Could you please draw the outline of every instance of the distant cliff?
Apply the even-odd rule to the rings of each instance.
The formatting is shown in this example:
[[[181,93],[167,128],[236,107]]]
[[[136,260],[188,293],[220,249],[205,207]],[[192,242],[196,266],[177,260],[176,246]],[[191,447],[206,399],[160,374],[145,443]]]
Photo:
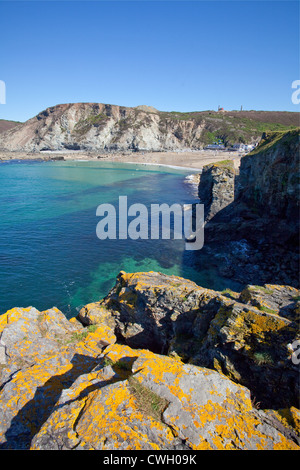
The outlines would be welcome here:
[[[275,129],[285,129],[289,126],[298,126],[298,113],[262,112],[251,111],[222,113],[213,111],[183,113],[177,112],[162,112],[148,106],[140,106],[133,108],[121,106],[97,103],[77,103],[73,104],[62,104],[48,108],[21,125],[0,134],[0,150],[32,152],[61,150],[114,151],[159,151],[183,149],[200,149],[218,139],[222,139],[227,144],[239,142],[250,143],[258,142],[263,131]]]
[[[6,120],[0,119],[0,133],[4,132],[15,127],[20,124],[22,123],[14,121],[8,120]]]

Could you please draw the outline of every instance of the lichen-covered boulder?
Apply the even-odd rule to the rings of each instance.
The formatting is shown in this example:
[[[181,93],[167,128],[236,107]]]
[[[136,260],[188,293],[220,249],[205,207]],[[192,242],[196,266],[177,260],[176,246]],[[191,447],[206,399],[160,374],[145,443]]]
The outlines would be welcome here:
[[[298,368],[291,360],[287,342],[296,337],[297,293],[287,287],[273,286],[263,287],[263,299],[248,286],[248,293],[218,293],[177,277],[153,273],[126,274],[121,272],[116,285],[105,299],[85,307],[78,318],[67,319],[56,307],[42,312],[32,307],[11,309],[0,317],[0,449],[85,449],[108,450],[119,449],[164,450],[231,449],[299,449],[299,408],[295,402]],[[148,345],[163,349],[169,356],[150,351]],[[277,309],[275,314],[265,310],[265,301]],[[282,308],[287,315],[281,317]]]
[[[127,450],[241,449],[299,449],[296,432],[291,426],[283,426],[275,416],[267,420],[265,414],[253,408],[248,390],[215,371],[184,364],[172,358],[155,354],[145,350],[133,350],[127,346],[113,345],[106,349],[102,362],[90,373],[79,378],[68,390],[64,390],[51,415],[33,439],[31,448],[35,450],[44,449]]]
[[[228,291],[223,293],[201,287],[190,281],[177,277],[154,272],[144,273],[130,273],[120,272],[115,286],[103,301],[109,308],[113,308],[116,325],[116,335],[130,346],[137,348],[145,347],[155,352],[178,356],[186,362],[215,369],[223,373],[235,381],[249,388],[256,400],[266,407],[274,407],[283,408],[291,406],[299,407],[299,365],[293,362],[293,346],[299,339],[299,290],[288,286],[249,286],[240,294]]]
[[[113,311],[109,310],[105,306],[102,302],[93,302],[82,307],[77,316],[77,318],[82,324],[86,326],[95,324],[99,325],[101,324],[110,328],[111,329],[115,329],[115,323],[113,315]]]
[[[264,286],[248,285],[241,293],[239,297],[239,301],[246,304],[252,305],[263,311],[276,314],[294,321],[299,320],[300,316],[299,313],[300,301],[299,290],[290,286],[265,284]]]
[[[97,358],[101,352],[103,340],[107,344],[113,343],[116,339],[112,331],[105,331],[102,327],[90,329],[86,329],[77,321],[68,321],[64,314],[56,308],[40,312],[33,307],[12,309],[0,316],[0,336],[1,340],[0,369],[0,448],[28,448],[33,435],[38,431],[42,423],[46,420],[63,389],[71,385],[76,378],[91,369],[98,363]]]

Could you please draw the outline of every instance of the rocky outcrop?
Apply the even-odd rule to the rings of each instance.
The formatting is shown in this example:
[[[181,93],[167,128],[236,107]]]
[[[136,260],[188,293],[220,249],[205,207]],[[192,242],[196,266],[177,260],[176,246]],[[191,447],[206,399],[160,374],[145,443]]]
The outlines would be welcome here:
[[[11,151],[23,151],[32,152],[65,150],[110,151],[145,150],[158,151],[166,149],[178,149],[187,147],[188,140],[195,147],[201,134],[202,126],[196,126],[190,121],[169,119],[161,116],[159,112],[153,108],[147,107],[128,108],[120,106],[92,103],[77,103],[75,104],[64,104],[48,108],[16,129],[2,134],[0,138],[0,148]]]
[[[11,309],[0,317],[0,449],[67,450],[75,449],[92,450],[122,450],[273,449],[299,449],[299,411],[295,405],[292,391],[298,370],[293,369],[287,342],[293,340],[295,331],[294,320],[298,310],[295,306],[295,289],[279,286],[266,286],[264,290],[250,287],[241,294],[233,293],[229,296],[202,288],[188,280],[156,273],[128,274],[121,272],[114,287],[106,298],[85,306],[80,312],[78,318],[69,320],[56,308],[41,312],[32,307]],[[244,371],[254,380],[260,377],[261,387],[277,387],[277,395],[287,394],[284,407],[258,407],[257,398],[253,398],[252,390],[241,383],[246,380],[238,366],[240,361],[249,367]],[[272,306],[272,313],[262,310]],[[158,354],[158,348],[169,354]]]
[[[291,346],[299,339],[298,323],[299,319],[299,290],[288,286],[248,286],[240,294],[230,291],[222,293],[200,287],[190,281],[180,278],[157,273],[137,273],[129,274],[121,272],[116,285],[103,302],[102,306],[113,310],[113,316],[116,322],[115,333],[119,340],[135,348],[146,347],[155,352],[174,355],[187,362],[216,369],[237,382],[249,388],[256,399],[266,407],[275,406],[279,408],[293,405],[298,407],[299,399],[299,367],[293,363]]]
[[[254,211],[258,212],[267,211],[268,218],[275,218],[279,220],[284,220],[298,235],[299,223],[299,199],[300,181],[299,174],[300,152],[300,129],[283,133],[278,132],[266,134],[263,137],[260,145],[253,151],[249,154],[244,156],[241,160],[239,182],[239,191],[237,198],[244,203]]]
[[[254,411],[247,389],[235,384],[216,372],[190,365],[185,365],[171,358],[160,356],[144,350],[135,351],[129,348],[115,345],[107,348],[105,356],[96,368],[88,375],[83,376],[63,393],[54,411],[32,441],[32,449],[61,449],[108,450],[150,450],[253,449],[298,449],[296,434],[292,429],[284,426],[275,416],[270,420],[267,413]],[[119,373],[123,366],[127,372]],[[64,423],[62,430],[58,423]],[[112,362],[106,367],[105,362]]]
[[[254,151],[242,157],[238,174],[229,179],[227,166],[213,165],[204,168],[200,179],[199,190],[200,202],[204,201],[208,222],[205,227],[205,237],[207,250],[212,250],[210,254],[221,267],[223,272],[228,271],[231,278],[239,282],[261,284],[268,283],[289,284],[299,288],[299,183],[300,179],[299,170],[299,129],[284,133],[277,132],[264,135],[260,144]],[[240,244],[241,250],[230,249],[233,244]]]
[[[223,182],[227,180],[231,162],[221,162],[217,164],[204,166],[199,185],[199,195],[203,197],[204,202],[217,201],[216,208],[213,212],[214,217],[208,228],[217,232],[220,224],[224,221],[229,222],[223,225],[223,236],[234,236],[234,231],[241,237],[251,240],[257,240],[268,239],[274,241],[278,238],[278,244],[283,244],[298,238],[299,226],[299,181],[300,129],[284,132],[276,132],[264,135],[260,143],[254,151],[242,157],[238,176],[230,178],[228,187]],[[219,200],[223,204],[217,204]]]
[[[73,104],[63,104],[47,108],[36,116],[22,124],[0,135],[0,150],[18,152],[28,152],[74,150],[97,152],[130,151],[157,151],[187,149],[198,149],[220,137],[227,143],[242,141],[246,143],[258,142],[261,135],[261,122],[262,116],[258,113],[256,122],[255,112],[250,114],[248,119],[238,113],[219,113],[212,111],[187,113],[171,112],[161,112],[150,106],[138,106],[134,108],[98,103],[77,103]],[[272,122],[286,123],[287,116],[276,112]],[[270,116],[265,115],[265,128],[273,127],[269,122]],[[289,113],[291,122],[295,121],[296,113]]]
[[[218,212],[234,201],[235,175],[235,170],[233,161],[229,160],[225,160],[216,163],[204,166],[200,178],[198,193],[200,199],[200,203],[204,204],[205,216],[205,220],[207,221],[214,217]]]

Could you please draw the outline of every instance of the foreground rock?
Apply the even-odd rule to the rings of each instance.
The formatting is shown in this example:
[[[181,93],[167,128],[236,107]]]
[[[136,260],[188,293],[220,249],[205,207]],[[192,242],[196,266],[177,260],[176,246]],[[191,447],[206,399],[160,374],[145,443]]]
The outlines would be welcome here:
[[[139,310],[141,321],[143,302],[148,304],[143,313],[150,326],[163,324],[163,310],[167,311],[166,298],[174,317],[166,319],[165,328],[172,323],[176,325],[176,316],[183,305],[189,321],[192,309],[192,295],[187,304],[181,294],[193,285],[195,291],[194,300],[199,299],[196,285],[187,281],[152,273],[142,275],[126,275],[122,273],[115,288],[104,302],[91,303],[81,311],[80,316],[88,326],[84,327],[75,319],[69,320],[56,308],[41,312],[32,307],[12,309],[0,317],[0,384],[0,449],[83,449],[88,450],[137,449],[152,450],[169,449],[173,450],[206,449],[300,449],[297,426],[299,412],[294,406],[281,410],[258,410],[254,405],[248,389],[215,370],[184,363],[177,357],[164,356],[143,348],[134,349],[123,344],[117,344],[115,333],[126,332],[125,323],[123,331],[118,311],[107,305],[113,302],[124,306],[123,314],[131,312],[132,326],[136,320],[135,311]],[[227,299],[215,293],[220,302]],[[127,332],[133,332],[128,322]],[[213,298],[213,291],[206,294]],[[198,306],[198,321],[201,313]],[[156,313],[154,296],[157,303]]]
[[[56,308],[42,312],[30,307],[25,309],[15,308],[0,316],[0,436],[1,448],[29,448],[31,440],[51,413],[64,388],[69,387],[78,377],[94,368],[98,363],[98,357],[101,352],[103,340],[106,344],[113,343],[116,339],[113,332],[101,327],[95,327],[90,331],[77,322],[68,321],[64,315]]]
[[[99,365],[93,372],[78,379],[70,389],[64,391],[53,412],[38,434],[33,438],[32,449],[71,449],[75,448],[104,450],[109,449],[159,450],[164,449],[180,450],[197,449],[297,449],[295,432],[291,429],[285,428],[278,419],[266,413],[253,409],[248,390],[235,384],[216,372],[190,365],[185,365],[171,358],[160,356],[144,350],[133,350],[128,347],[116,345],[107,348],[106,353]],[[112,363],[108,366],[103,366],[108,362]]]
[[[299,290],[288,286],[249,286],[240,294],[229,291],[222,293],[200,287],[188,280],[158,273],[137,273],[129,274],[121,271],[116,285],[101,305],[111,310],[116,324],[115,332],[118,338],[134,348],[145,347],[155,352],[179,356],[184,361],[218,370],[237,382],[242,384],[250,389],[253,397],[265,407],[274,407],[299,406],[299,366],[292,362],[292,346],[299,338]]]

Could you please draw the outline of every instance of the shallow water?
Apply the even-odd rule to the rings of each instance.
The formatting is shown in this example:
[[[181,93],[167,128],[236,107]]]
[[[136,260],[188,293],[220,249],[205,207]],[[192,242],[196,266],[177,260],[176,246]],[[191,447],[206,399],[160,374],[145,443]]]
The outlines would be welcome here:
[[[115,163],[73,162],[11,162],[0,163],[0,314],[15,306],[24,307],[33,306],[40,310],[56,306],[69,317],[75,315],[82,305],[101,299],[112,288],[120,269],[128,272],[143,271],[158,271],[188,278],[203,286],[220,290],[228,286],[228,281],[218,276],[215,268],[201,262],[201,253],[185,250],[185,240],[99,240],[96,235],[96,226],[100,219],[96,215],[96,208],[103,203],[111,203],[117,208],[119,195],[128,196],[128,205],[138,202],[149,208],[152,203],[187,203],[198,202],[192,187],[185,179],[192,171],[172,168]]]

